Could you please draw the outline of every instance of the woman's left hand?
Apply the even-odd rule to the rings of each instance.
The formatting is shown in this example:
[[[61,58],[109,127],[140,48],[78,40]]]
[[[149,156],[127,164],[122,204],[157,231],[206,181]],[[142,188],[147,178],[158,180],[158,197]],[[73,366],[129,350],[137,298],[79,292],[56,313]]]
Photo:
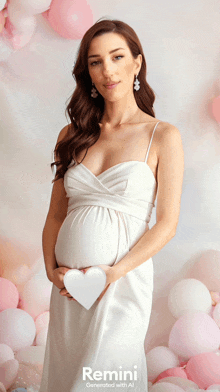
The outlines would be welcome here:
[[[107,290],[110,284],[116,281],[117,280],[114,276],[112,267],[107,265],[98,265],[95,267],[99,267],[103,269],[106,274],[106,281],[105,286],[99,297],[97,299],[99,302]],[[75,300],[68,292],[66,288],[62,288],[59,293],[63,296],[67,296],[68,298],[68,300]],[[81,271],[85,273],[86,273],[87,270],[92,267],[92,266],[79,270]]]

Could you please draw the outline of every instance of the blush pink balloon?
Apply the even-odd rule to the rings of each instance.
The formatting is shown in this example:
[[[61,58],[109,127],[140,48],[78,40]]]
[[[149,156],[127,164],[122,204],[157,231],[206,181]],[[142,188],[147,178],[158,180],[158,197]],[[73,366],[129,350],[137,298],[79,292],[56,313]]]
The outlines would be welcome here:
[[[181,367],[174,367],[176,368],[171,368],[166,370],[159,375],[154,382],[155,383],[164,378],[172,376],[176,377],[187,378],[187,376],[185,370]]]
[[[19,300],[19,295],[18,291],[16,287],[10,280],[0,277],[0,311],[2,311],[9,308],[17,308]]]
[[[185,369],[188,379],[193,381],[202,389],[207,389],[210,385],[215,384],[220,384],[220,357],[219,352],[210,352],[208,353],[203,353],[195,356],[190,359],[187,364]]]
[[[182,316],[176,321],[171,330],[169,337],[169,341],[168,345],[171,350],[178,355],[187,360],[192,357],[201,353],[214,351],[218,349],[220,344],[220,332],[219,328],[213,319],[209,315],[204,312],[189,312]]]
[[[86,0],[52,0],[50,8],[44,15],[50,24],[53,29],[60,35],[65,38],[70,39],[81,39],[86,31],[92,26],[93,22],[93,16],[91,8]]]
[[[215,97],[212,102],[212,113],[217,122],[220,123],[220,95],[216,97]]]

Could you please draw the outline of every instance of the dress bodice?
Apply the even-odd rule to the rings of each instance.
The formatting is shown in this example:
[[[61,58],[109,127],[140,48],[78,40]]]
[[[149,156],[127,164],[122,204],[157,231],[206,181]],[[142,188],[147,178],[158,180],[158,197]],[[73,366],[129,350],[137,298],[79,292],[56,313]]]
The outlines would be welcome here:
[[[145,162],[137,161],[129,161],[113,166],[105,171],[98,176],[96,176],[87,168],[81,163],[76,166],[70,167],[65,174],[64,179],[64,184],[67,195],[69,199],[67,214],[74,208],[84,205],[96,205],[117,210],[134,216],[145,221],[149,222],[152,210],[155,205],[154,202],[157,184],[153,174],[150,168]]]
[[[81,206],[100,206],[113,209],[133,216],[139,219],[144,220],[149,223],[156,195],[157,183],[153,173],[148,164],[146,163],[155,130],[159,122],[158,122],[153,131],[147,152],[146,157],[144,162],[140,161],[129,161],[120,163],[113,166],[96,176],[82,163],[75,165],[73,159],[64,176],[64,185],[68,199],[69,197],[67,214],[75,208]]]

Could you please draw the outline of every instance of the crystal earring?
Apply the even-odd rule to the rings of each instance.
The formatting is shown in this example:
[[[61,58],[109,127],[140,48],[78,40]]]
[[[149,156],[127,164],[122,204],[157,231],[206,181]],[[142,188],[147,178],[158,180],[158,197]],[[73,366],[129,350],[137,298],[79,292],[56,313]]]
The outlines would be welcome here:
[[[136,79],[134,83],[134,88],[137,92],[140,88],[140,83],[137,77],[137,76],[136,74]]]
[[[93,87],[91,91],[91,97],[93,98],[97,98],[98,94],[96,89],[97,88]],[[94,82],[93,84],[92,82],[92,86],[94,86]]]

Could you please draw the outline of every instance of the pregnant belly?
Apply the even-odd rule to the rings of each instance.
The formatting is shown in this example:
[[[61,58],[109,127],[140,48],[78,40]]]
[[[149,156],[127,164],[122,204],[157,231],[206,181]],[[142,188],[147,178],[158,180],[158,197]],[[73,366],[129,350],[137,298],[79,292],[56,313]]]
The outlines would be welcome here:
[[[73,209],[65,219],[59,231],[55,247],[55,255],[58,265],[77,269],[101,264],[112,265],[114,262],[117,255],[118,245],[118,218],[114,210],[110,210],[99,206],[86,206]]]

